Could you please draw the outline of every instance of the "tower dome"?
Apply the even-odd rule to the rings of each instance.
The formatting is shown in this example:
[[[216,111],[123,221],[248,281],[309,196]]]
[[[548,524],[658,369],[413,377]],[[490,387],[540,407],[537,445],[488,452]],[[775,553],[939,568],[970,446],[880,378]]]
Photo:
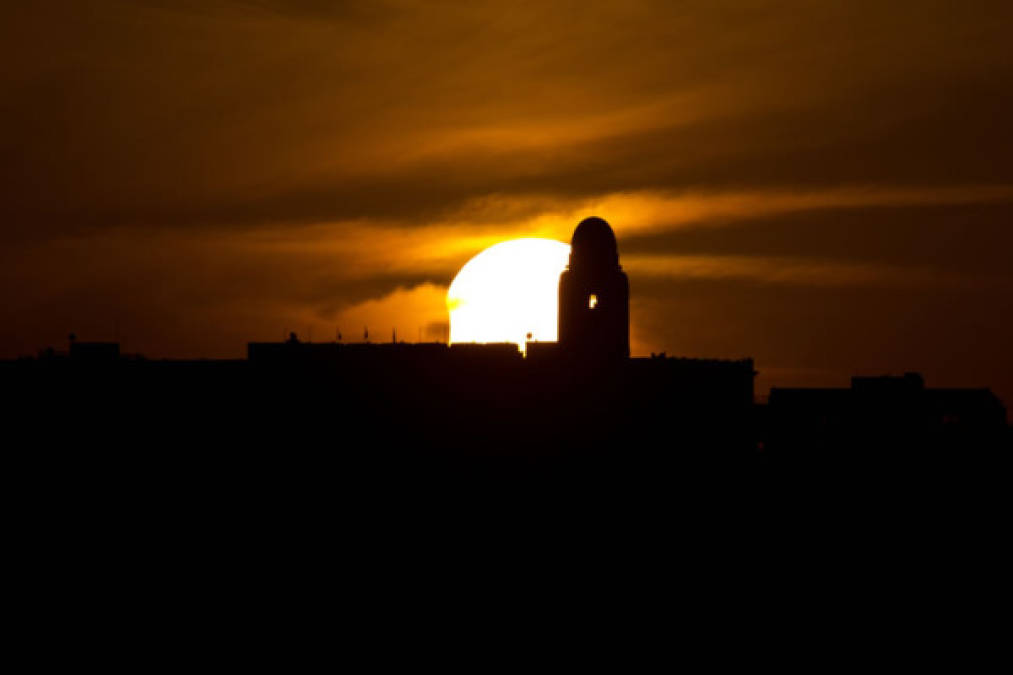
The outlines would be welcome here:
[[[603,219],[598,217],[589,217],[579,223],[572,236],[570,265],[582,267],[611,267],[618,266],[618,249],[616,239],[613,231],[609,224]]]

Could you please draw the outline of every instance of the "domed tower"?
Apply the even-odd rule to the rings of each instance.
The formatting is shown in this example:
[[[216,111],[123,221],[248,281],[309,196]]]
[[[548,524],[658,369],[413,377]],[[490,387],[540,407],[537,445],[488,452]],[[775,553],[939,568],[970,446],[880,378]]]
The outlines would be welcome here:
[[[617,244],[614,233],[608,223],[600,218],[592,217],[584,220],[577,226],[572,238],[569,265],[560,277],[559,285],[558,322],[559,344],[565,352],[591,359],[620,359],[629,357],[629,285],[627,276],[619,264]]]

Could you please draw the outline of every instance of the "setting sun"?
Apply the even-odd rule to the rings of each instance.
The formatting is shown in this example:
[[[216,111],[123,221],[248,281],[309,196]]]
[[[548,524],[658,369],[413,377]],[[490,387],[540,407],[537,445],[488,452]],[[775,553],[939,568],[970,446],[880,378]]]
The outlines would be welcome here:
[[[450,286],[447,295],[447,305],[450,316],[450,342],[515,342],[523,349],[529,333],[532,340],[553,341],[557,339],[558,290],[559,276],[567,265],[570,248],[566,243],[548,239],[524,238],[496,244],[476,255],[463,266]]]

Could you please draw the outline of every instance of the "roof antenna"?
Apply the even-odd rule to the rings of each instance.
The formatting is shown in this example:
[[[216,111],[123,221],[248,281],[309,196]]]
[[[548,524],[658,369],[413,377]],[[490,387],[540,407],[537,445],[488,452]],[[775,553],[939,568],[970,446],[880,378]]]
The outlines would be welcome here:
[[[396,328],[392,328],[392,343],[396,344],[397,340],[396,335]]]
[[[368,327],[365,327],[364,325],[364,341],[368,343]]]
[[[342,341],[342,334],[339,327],[338,329],[337,327],[336,332],[337,341],[340,342]]]

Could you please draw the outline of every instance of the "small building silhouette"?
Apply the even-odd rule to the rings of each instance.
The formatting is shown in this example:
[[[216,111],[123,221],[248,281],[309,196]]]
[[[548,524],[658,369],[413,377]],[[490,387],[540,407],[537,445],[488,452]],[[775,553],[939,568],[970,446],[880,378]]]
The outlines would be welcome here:
[[[967,449],[1001,441],[1006,429],[1006,411],[999,399],[988,389],[927,388],[921,375],[916,372],[899,376],[852,377],[850,388],[772,388],[767,407],[767,447],[773,452],[792,453],[837,450],[851,453],[868,451],[887,452]]]

